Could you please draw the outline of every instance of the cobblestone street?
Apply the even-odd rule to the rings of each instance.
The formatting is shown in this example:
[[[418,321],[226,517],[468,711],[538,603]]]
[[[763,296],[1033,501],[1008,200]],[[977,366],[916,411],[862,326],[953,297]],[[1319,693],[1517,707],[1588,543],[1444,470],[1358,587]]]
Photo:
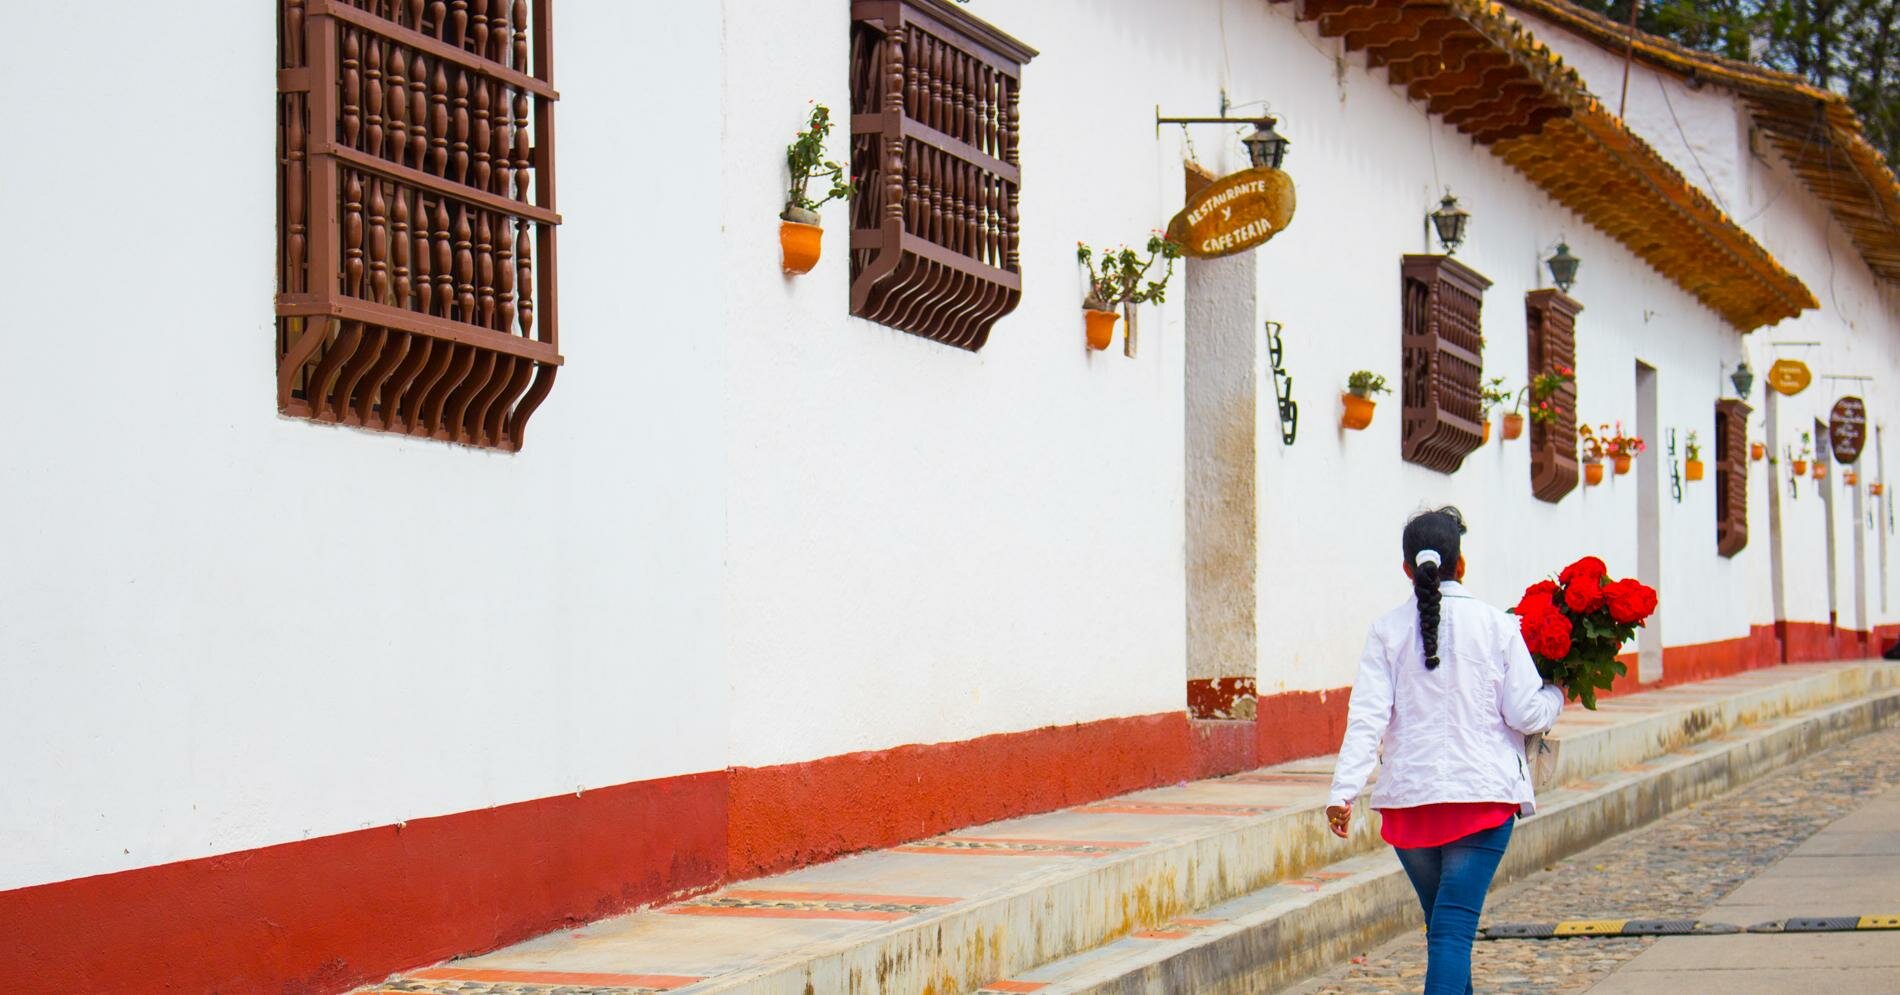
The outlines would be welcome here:
[[[1900,730],[1886,730],[1824,752],[1741,789],[1595,847],[1492,894],[1483,922],[1541,922],[1585,918],[1692,918],[1867,799],[1900,782]],[[1568,940],[1479,942],[1474,949],[1474,985],[1478,991],[1508,993],[1582,993],[1658,941],[1654,937]],[[1425,939],[1420,931],[1400,938],[1293,990],[1301,995],[1367,995],[1418,991],[1426,968]],[[1868,914],[1887,909],[1836,909],[1817,897],[1815,914]]]

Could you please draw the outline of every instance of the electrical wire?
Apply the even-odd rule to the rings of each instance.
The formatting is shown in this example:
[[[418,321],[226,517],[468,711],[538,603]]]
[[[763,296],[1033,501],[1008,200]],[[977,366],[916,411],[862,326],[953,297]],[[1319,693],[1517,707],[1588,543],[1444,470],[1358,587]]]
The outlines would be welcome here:
[[[1708,191],[1725,214],[1731,213],[1714,179],[1700,159],[1693,144],[1688,138],[1675,111],[1667,86],[1659,74],[1654,77],[1679,137],[1708,185]]]

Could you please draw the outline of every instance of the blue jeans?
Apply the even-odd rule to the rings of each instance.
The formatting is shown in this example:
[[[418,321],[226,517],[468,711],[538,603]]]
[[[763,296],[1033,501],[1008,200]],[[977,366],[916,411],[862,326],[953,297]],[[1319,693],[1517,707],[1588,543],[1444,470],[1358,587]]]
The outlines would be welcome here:
[[[1471,995],[1471,951],[1486,894],[1512,833],[1514,820],[1436,847],[1394,849],[1418,896],[1427,925],[1428,966],[1423,995]]]

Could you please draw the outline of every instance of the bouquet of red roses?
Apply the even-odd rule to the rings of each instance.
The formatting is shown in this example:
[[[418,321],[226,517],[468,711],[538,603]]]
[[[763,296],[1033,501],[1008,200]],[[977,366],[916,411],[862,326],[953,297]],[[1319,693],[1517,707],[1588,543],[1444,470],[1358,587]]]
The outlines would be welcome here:
[[[1522,635],[1543,677],[1561,687],[1568,697],[1579,700],[1588,709],[1595,709],[1597,691],[1610,688],[1615,678],[1626,673],[1626,667],[1615,657],[1657,607],[1656,591],[1634,579],[1609,580],[1605,564],[1597,557],[1585,557],[1565,568],[1556,580],[1545,580],[1531,586],[1512,612],[1519,616]]]

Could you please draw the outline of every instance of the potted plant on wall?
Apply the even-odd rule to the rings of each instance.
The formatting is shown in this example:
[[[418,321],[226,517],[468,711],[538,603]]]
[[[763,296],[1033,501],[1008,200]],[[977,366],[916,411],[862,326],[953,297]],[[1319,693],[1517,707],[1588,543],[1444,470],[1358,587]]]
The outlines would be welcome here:
[[[1616,475],[1625,475],[1630,471],[1634,457],[1641,454],[1647,448],[1644,440],[1638,436],[1626,435],[1620,421],[1613,425],[1604,425],[1598,437],[1601,443],[1602,454],[1612,459]]]
[[[1805,432],[1800,435],[1801,447],[1798,453],[1792,456],[1791,460],[1793,473],[1797,478],[1808,474],[1808,465],[1812,455],[1812,441],[1811,434]]]
[[[1751,459],[1754,461],[1761,461],[1765,459],[1766,453],[1765,443],[1758,441],[1750,442]]]
[[[1574,368],[1558,364],[1551,369],[1534,376],[1527,388],[1530,399],[1530,417],[1533,422],[1546,426],[1555,423],[1558,413],[1555,396],[1562,387],[1576,380]],[[1508,423],[1506,438],[1514,438],[1509,432]]]
[[[1385,377],[1363,369],[1349,374],[1346,392],[1341,396],[1344,407],[1341,423],[1345,429],[1362,430],[1371,424],[1377,403],[1372,398],[1374,394],[1390,394]]]
[[[1490,415],[1493,411],[1507,401],[1513,401],[1516,396],[1504,387],[1506,378],[1499,376],[1484,382],[1480,391],[1484,425],[1483,441],[1488,443],[1491,429]],[[1502,437],[1507,440],[1517,438],[1523,430],[1523,416],[1517,412],[1515,402],[1512,411],[1504,415]]]
[[[1602,441],[1588,425],[1579,425],[1578,432],[1581,458],[1584,466],[1586,484],[1590,486],[1600,485],[1604,478],[1604,468],[1601,462],[1604,450]],[[1532,416],[1536,417],[1535,407]]]
[[[827,105],[815,104],[806,129],[795,134],[795,140],[786,148],[790,181],[786,206],[781,215],[781,242],[783,267],[786,273],[802,274],[811,271],[820,257],[822,236],[818,208],[832,200],[847,198],[855,192],[841,164],[824,158],[824,145],[832,126]],[[815,200],[808,193],[813,178],[827,178],[830,185],[824,196]]]
[[[1144,302],[1164,302],[1166,287],[1171,278],[1175,260],[1182,256],[1182,246],[1156,233],[1147,241],[1145,258],[1126,246],[1100,254],[1099,264],[1094,250],[1085,243],[1077,242],[1077,260],[1087,270],[1089,290],[1083,304],[1088,347],[1095,350],[1106,349],[1112,339],[1118,308],[1128,320],[1124,338],[1124,354],[1131,358],[1136,355],[1137,341],[1135,308]],[[1149,272],[1156,263],[1165,263],[1160,279],[1148,279]]]
[[[1687,435],[1685,445],[1685,453],[1684,476],[1687,481],[1700,481],[1704,479],[1705,466],[1701,458],[1700,446],[1697,432],[1691,430]]]

